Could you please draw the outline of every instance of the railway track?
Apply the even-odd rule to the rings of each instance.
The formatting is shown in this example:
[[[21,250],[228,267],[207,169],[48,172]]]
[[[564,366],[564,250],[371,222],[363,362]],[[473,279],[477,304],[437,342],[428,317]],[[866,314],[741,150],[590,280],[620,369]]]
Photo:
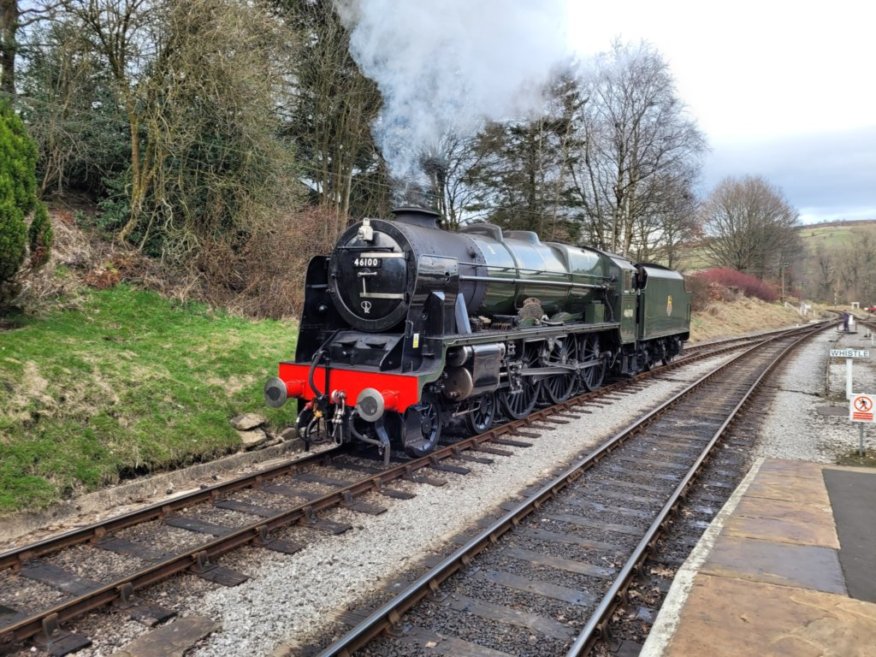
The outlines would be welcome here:
[[[586,654],[599,638],[631,580],[729,426],[767,374],[793,346],[812,333],[775,337],[749,349],[698,381],[507,510],[503,516],[461,543],[460,547],[378,609],[348,616],[362,619],[340,639],[319,652],[320,656],[363,654],[527,656]]]
[[[678,519],[661,538],[631,583],[625,601],[613,615],[612,620],[602,638],[593,651],[594,656],[634,655],[639,653],[650,632],[653,623],[677,572],[682,566],[706,528],[720,511],[728,493],[734,490],[749,472],[756,452],[763,438],[763,418],[775,409],[771,406],[780,391],[781,370],[787,365],[787,360],[773,372],[770,379],[747,404],[742,416],[730,426],[730,431],[722,441],[720,453],[711,459],[698,479],[698,486],[688,494],[676,514]],[[835,336],[827,336],[834,342],[842,338],[843,333],[837,332]],[[828,384],[821,394],[826,398],[831,394]],[[830,361],[826,360],[821,364],[827,371],[830,367]],[[869,328],[866,322],[859,320],[859,324]]]
[[[754,458],[752,454],[758,444],[763,420],[769,413],[778,388],[773,383],[784,365],[779,365],[770,377],[770,382],[763,385],[749,401],[721,440],[720,449],[705,465],[697,479],[697,485],[689,490],[675,512],[675,519],[660,538],[632,579],[624,598],[591,653],[599,657],[639,654],[677,573],[723,506],[750,470]]]
[[[332,533],[344,532],[349,526],[324,517],[330,509],[346,508],[358,513],[381,513],[381,500],[412,496],[392,483],[405,480],[424,485],[441,485],[440,472],[466,473],[465,462],[510,456],[507,446],[525,445],[525,427],[535,422],[567,423],[570,410],[614,393],[630,394],[644,380],[619,382],[535,413],[524,420],[501,425],[483,434],[442,447],[429,457],[393,464],[388,470],[348,454],[324,452],[242,477],[0,554],[0,647],[33,638],[52,654],[62,655],[88,644],[88,638],[63,630],[64,623],[110,603],[126,604],[129,616],[150,624],[162,621],[171,611],[138,603],[137,592],[180,572],[192,572],[217,584],[234,585],[246,578],[216,564],[219,556],[250,543],[268,549],[292,554],[303,546],[276,538],[278,529],[296,524]],[[642,377],[658,375],[689,362],[740,347],[736,340],[710,346]],[[101,562],[105,552],[116,554],[123,565],[108,571],[88,564]]]

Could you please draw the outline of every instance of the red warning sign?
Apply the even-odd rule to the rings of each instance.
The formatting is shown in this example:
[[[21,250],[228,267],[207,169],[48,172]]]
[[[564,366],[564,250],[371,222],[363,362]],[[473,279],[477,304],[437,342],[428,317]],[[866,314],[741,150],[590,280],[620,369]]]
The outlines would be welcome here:
[[[852,395],[850,402],[850,420],[854,422],[874,422],[874,396],[869,394],[859,394]]]

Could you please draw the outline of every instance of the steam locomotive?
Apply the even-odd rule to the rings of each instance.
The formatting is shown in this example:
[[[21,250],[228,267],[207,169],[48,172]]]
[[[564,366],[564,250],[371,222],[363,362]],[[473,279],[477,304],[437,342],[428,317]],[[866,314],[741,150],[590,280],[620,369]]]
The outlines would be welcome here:
[[[637,263],[597,249],[543,241],[533,232],[504,230],[492,224],[472,224],[452,233],[439,228],[439,214],[418,208],[395,209],[394,220],[366,219],[344,231],[331,255],[315,257],[308,265],[304,303],[295,360],[279,363],[279,373],[265,384],[266,404],[277,407],[291,397],[299,399],[298,429],[307,446],[319,440],[359,441],[377,446],[387,460],[394,445],[417,457],[434,450],[444,427],[462,422],[473,432],[483,432],[501,417],[517,419],[526,416],[540,403],[558,403],[579,392],[599,388],[607,374],[631,375],[678,355],[689,336],[690,299],[681,274],[658,265]]]

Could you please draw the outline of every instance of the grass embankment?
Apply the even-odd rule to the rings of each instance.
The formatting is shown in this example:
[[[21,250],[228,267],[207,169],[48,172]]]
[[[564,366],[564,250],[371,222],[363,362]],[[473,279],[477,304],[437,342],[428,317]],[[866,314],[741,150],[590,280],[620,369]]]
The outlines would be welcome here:
[[[275,372],[277,362],[294,354],[295,329],[286,322],[248,320],[214,311],[203,305],[173,302],[155,294],[121,285],[110,290],[86,292],[78,310],[55,310],[40,318],[24,318],[18,328],[0,331],[0,512],[43,507],[62,498],[114,482],[130,474],[165,469],[216,457],[239,448],[240,439],[228,422],[236,414],[253,411],[265,414],[275,426],[293,421],[293,407],[274,410],[264,407],[261,389],[265,378]],[[692,340],[701,340],[788,325],[801,320],[793,310],[745,298],[729,304],[719,303],[693,316]]]
[[[41,507],[72,494],[112,483],[129,473],[168,468],[217,456],[239,448],[240,440],[228,420],[239,413],[253,411],[265,414],[273,422],[290,422],[290,406],[269,412],[263,405],[262,388],[265,378],[275,372],[277,362],[294,354],[295,331],[288,323],[248,320],[216,312],[203,305],[174,303],[156,294],[121,286],[109,290],[88,292],[78,310],[56,311],[42,318],[27,318],[13,330],[0,330],[0,512]]]

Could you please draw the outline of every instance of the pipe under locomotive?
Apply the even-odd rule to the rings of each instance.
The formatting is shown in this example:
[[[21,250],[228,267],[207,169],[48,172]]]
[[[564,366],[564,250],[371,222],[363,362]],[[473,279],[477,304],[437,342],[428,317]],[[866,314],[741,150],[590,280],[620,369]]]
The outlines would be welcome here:
[[[265,383],[266,403],[280,407],[290,396],[299,399],[298,431],[307,445],[318,440],[359,441],[376,445],[388,459],[393,443],[418,456],[433,450],[445,425],[462,418],[472,432],[484,431],[499,417],[525,417],[540,401],[557,403],[580,391],[599,387],[607,371],[629,375],[676,356],[689,335],[690,299],[679,273],[655,265],[635,264],[621,257],[591,248],[541,242],[534,232],[505,230],[490,224],[467,225],[455,233],[440,229],[436,212],[408,208],[395,210],[395,220],[366,219],[344,231],[331,255],[314,257],[308,267],[299,337],[294,361],[280,362],[278,376]]]

